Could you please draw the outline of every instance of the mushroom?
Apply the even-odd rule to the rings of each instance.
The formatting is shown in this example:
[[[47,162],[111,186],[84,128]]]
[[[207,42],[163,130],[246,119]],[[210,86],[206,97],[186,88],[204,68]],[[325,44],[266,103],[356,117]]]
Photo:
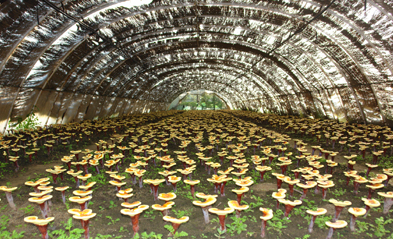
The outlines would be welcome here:
[[[249,207],[249,205],[241,205],[235,200],[230,200],[232,201],[228,201],[228,205],[229,207],[234,209],[235,211],[236,209],[236,217],[239,218],[240,218],[240,211],[245,210],[247,210]]]
[[[330,199],[329,202],[333,204],[335,207],[335,216],[332,220],[332,222],[336,222],[338,219],[340,215],[343,208],[347,206],[350,206],[352,203],[349,201],[339,201],[335,199]]]
[[[19,163],[18,165],[19,156],[9,156],[9,160],[13,162],[14,162],[15,167],[15,171],[16,173],[19,169]]]
[[[355,176],[354,185],[354,192],[357,196],[358,192],[358,191],[360,184],[365,183],[366,183],[369,181],[363,177],[357,175]]]
[[[117,192],[121,190],[121,186],[125,185],[127,183],[125,182],[121,182],[114,180],[112,180],[108,182],[111,183],[109,184],[116,186],[116,190]]]
[[[332,222],[328,221],[324,223],[329,227],[330,227],[327,238],[325,239],[331,239],[333,235],[334,231],[334,230],[345,227],[346,225],[347,227],[347,222],[342,220],[339,220],[335,222]]]
[[[255,169],[260,172],[260,176],[261,182],[263,182],[265,173],[268,171],[272,170],[273,169],[269,166],[257,166]]]
[[[237,194],[237,202],[240,204],[242,196],[244,195],[244,193],[249,191],[249,188],[247,187],[242,187],[239,189],[234,189],[231,191]]]
[[[83,186],[84,185],[79,186],[79,188],[87,191],[90,191],[92,187],[97,183],[95,182],[89,182],[89,183]]]
[[[220,223],[220,228],[221,232],[226,232],[225,219],[226,215],[234,212],[234,209],[232,208],[226,208],[223,210],[222,210],[215,208],[210,208],[209,211],[210,212],[218,215]]]
[[[366,176],[367,179],[368,177],[368,176],[372,169],[378,167],[378,165],[376,164],[371,164],[367,163],[365,164],[367,167],[368,168],[365,176]]]
[[[194,196],[195,190],[195,185],[200,183],[200,180],[184,180],[184,184],[185,183],[190,185],[192,197],[196,197]]]
[[[120,205],[123,207],[130,209],[130,208],[134,208],[142,204],[141,203],[140,201],[136,201],[132,203],[126,202],[124,202]]]
[[[165,177],[166,185],[170,185],[170,182],[168,181],[168,177],[174,174],[176,174],[176,171],[172,171],[164,170],[166,171],[159,172],[157,172]]]
[[[374,183],[376,184],[367,185],[365,186],[369,188],[367,199],[371,199],[372,195],[373,194],[375,190],[383,188],[385,186],[381,183]]]
[[[378,192],[379,195],[383,197],[384,197],[384,205],[383,214],[387,214],[388,213],[390,209],[393,204],[393,192],[391,191],[389,192],[385,192],[387,193],[382,192]]]
[[[189,218],[188,216],[184,216],[178,219],[173,217],[168,216],[164,216],[163,219],[164,220],[172,223],[173,231],[167,236],[173,236],[176,232],[181,224],[186,222],[190,219]]]
[[[259,217],[262,221],[261,236],[263,239],[265,236],[266,227],[267,221],[273,218],[273,211],[271,209],[263,208],[262,207],[258,209],[262,212],[263,215]]]
[[[203,214],[206,225],[207,224],[210,222],[209,217],[208,210],[212,204],[213,204],[217,201],[216,197],[218,196],[216,195],[207,195],[199,193],[195,195],[198,197],[201,197],[205,199],[205,201],[193,201],[192,203],[197,206],[200,206],[202,209]]]
[[[279,209],[279,199],[284,199],[286,197],[285,192],[286,194],[286,189],[278,189],[278,192],[274,192],[272,193],[272,197],[276,199],[277,203],[276,204],[276,209]]]
[[[315,220],[317,216],[326,214],[327,210],[323,208],[317,208],[317,210],[315,211],[311,210],[307,210],[306,212],[311,215],[312,215],[312,217],[308,228],[308,232],[311,233],[313,232],[313,228],[315,221]]]
[[[161,211],[161,212],[163,216],[167,216],[169,213],[169,208],[170,210],[175,203],[173,201],[169,201],[167,202],[161,206],[162,205],[157,204],[153,204],[152,207],[155,210]]]
[[[158,197],[158,199],[162,200],[166,202],[168,202],[175,199],[177,197],[175,193],[169,192],[171,193],[160,193]]]
[[[41,191],[39,190],[38,189],[38,188],[42,182],[45,182],[51,180],[48,178],[42,178],[38,180],[34,182],[35,181],[29,181],[25,182],[25,185],[33,187],[35,192],[39,193]]]
[[[7,200],[10,206],[13,210],[16,210],[16,206],[13,200],[13,198],[11,192],[17,189],[17,187],[8,188],[7,186],[0,186],[0,190],[5,192]]]
[[[134,190],[131,188],[130,188],[123,190],[119,190],[117,194],[116,195],[118,198],[119,196],[119,200],[121,198],[126,202],[129,200],[127,199],[133,196],[133,194],[131,192]]]
[[[365,214],[366,214],[366,209],[362,208],[350,207],[348,210],[349,213],[352,214],[350,222],[350,229],[352,232],[355,231],[355,226],[356,218]]]
[[[74,196],[69,198],[69,201],[78,203],[80,206],[81,210],[87,209],[88,205],[88,201],[92,199],[92,196],[84,196],[82,197],[78,196]]]
[[[41,233],[43,239],[48,239],[49,237],[47,231],[47,227],[49,223],[50,222],[54,220],[54,217],[50,217],[43,219],[38,219],[38,217],[36,216],[28,216],[30,217],[25,217],[24,220],[25,222],[35,224]]]
[[[362,198],[362,201],[363,199],[365,206],[366,204],[365,210],[366,208],[366,214],[365,212],[364,218],[366,218],[369,210],[371,208],[378,207],[380,206],[380,202],[374,199],[370,199]]]
[[[47,212],[46,202],[52,198],[54,196],[50,195],[44,195],[40,197],[34,197],[27,199],[31,202],[37,203],[40,207],[40,209],[44,218],[46,218],[48,217]]]
[[[79,180],[78,176],[83,172],[81,171],[74,172],[74,170],[72,169],[68,171],[67,170],[67,174],[68,174],[74,177],[74,179],[76,183],[76,186],[78,189],[79,185]]]
[[[139,187],[142,188],[143,186],[142,181],[143,183],[142,178],[143,176],[146,171],[147,170],[141,170],[137,169],[139,170],[134,171],[134,174],[137,178],[138,176],[139,182]]]
[[[173,191],[176,192],[177,188],[176,186],[178,181],[179,182],[181,179],[181,177],[174,176],[170,176],[169,175],[168,180],[172,185],[173,187]]]
[[[63,187],[56,187],[55,190],[60,191],[62,195],[62,200],[64,204],[66,203],[65,192],[69,187],[70,186],[65,186]]]
[[[160,184],[166,180],[164,179],[156,179],[152,180],[144,180],[145,183],[149,183],[151,185],[154,196],[154,197],[155,202],[158,198],[158,188],[159,184]]]
[[[91,174],[86,174],[84,175],[78,175],[77,178],[81,180],[82,180],[82,185],[85,185],[87,180],[88,179],[93,175]]]
[[[300,182],[300,180],[298,179],[293,179],[293,181],[290,177],[286,177],[285,179],[284,177],[284,182],[287,183],[290,191],[290,197],[292,197],[294,192],[294,185]]]
[[[306,181],[306,184],[298,183],[295,184],[299,187],[302,188],[303,188],[303,193],[299,200],[302,200],[306,198],[306,196],[308,189],[315,187],[317,184],[317,182],[311,181]]]
[[[82,226],[84,229],[84,237],[85,239],[89,239],[89,220],[97,215],[95,214],[97,213],[92,213],[92,210],[90,209],[81,210],[77,209],[71,209],[67,211],[71,214],[72,214],[74,219],[79,219],[81,222]]]
[[[289,218],[289,215],[291,211],[295,206],[303,204],[302,203],[302,201],[298,200],[291,201],[289,200],[283,199],[279,199],[279,202],[285,205],[285,209],[284,218]]]
[[[328,188],[333,187],[335,185],[333,181],[318,181],[318,185],[321,189],[322,187],[322,199],[325,199],[326,197]]]
[[[272,173],[272,175],[276,177],[277,183],[277,189],[280,189],[282,184],[283,179],[287,176],[280,174],[276,173]]]
[[[131,217],[132,225],[134,233],[134,238],[137,232],[138,234],[139,228],[139,218],[141,213],[145,210],[149,208],[149,206],[147,205],[141,205],[136,208],[130,209],[123,209],[122,208],[121,213],[125,215],[129,215]]]

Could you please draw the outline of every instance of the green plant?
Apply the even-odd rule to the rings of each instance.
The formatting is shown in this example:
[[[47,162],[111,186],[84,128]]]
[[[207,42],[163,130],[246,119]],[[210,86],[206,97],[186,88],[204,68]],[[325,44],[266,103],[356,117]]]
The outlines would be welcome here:
[[[114,203],[115,202],[111,200],[109,203],[110,203],[109,208],[112,209],[118,206]]]
[[[161,239],[163,235],[161,234],[157,234],[154,232],[150,232],[149,234],[146,232],[142,232],[140,235],[142,239],[150,239],[148,238],[157,239]]]
[[[72,229],[73,225],[73,221],[72,218],[73,217],[69,218],[67,222],[64,223],[64,226],[65,230],[61,229],[55,230],[51,232],[49,232],[50,237],[60,239],[68,239],[81,238],[84,232],[84,229],[76,228]],[[68,231],[68,236],[66,232],[66,231]]]
[[[121,220],[118,218],[114,219],[110,216],[106,216],[106,219],[107,217],[110,221],[110,223],[109,221],[107,225],[113,225],[117,222]]]
[[[225,232],[225,231],[220,230],[220,228],[217,228],[218,233],[215,233],[214,236],[218,238],[225,238],[225,234],[224,236]]]
[[[288,228],[287,227],[286,223],[287,224],[291,222],[292,221],[286,218],[283,218],[284,214],[283,211],[279,210],[277,210],[272,219],[267,222],[268,224],[267,230],[272,230],[276,231],[279,235],[282,235],[282,229]]]
[[[393,219],[391,218],[385,220],[383,217],[378,217],[380,218],[376,218],[375,221],[376,225],[371,225],[374,229],[374,235],[380,238],[385,236],[386,234],[390,233],[390,231],[386,229],[385,230],[385,225],[389,224],[393,222]]]
[[[24,208],[20,208],[19,210],[23,210],[25,214],[30,214],[34,212],[35,210],[34,206],[33,205],[29,205]]]
[[[156,215],[154,214],[154,210],[146,210],[144,214],[143,213],[144,217],[149,218],[150,218],[151,221],[155,219]]]
[[[231,235],[232,237],[235,233],[236,232],[237,234],[241,234],[242,232],[247,230],[247,224],[244,223],[247,221],[247,217],[246,216],[238,218],[235,216],[233,216],[229,218],[232,219],[233,222],[230,224],[226,224],[227,230]]]
[[[11,129],[21,130],[34,129],[39,125],[39,120],[37,116],[36,117],[35,112],[37,108],[35,105],[31,112],[27,115],[25,119],[24,119],[21,117],[16,118],[16,121],[18,122],[11,123],[11,120],[9,123],[8,127]]]
[[[173,208],[172,212],[174,212],[174,213],[178,219],[179,218],[180,218],[184,216],[191,216],[193,209],[193,208],[188,209],[190,210],[174,210]]]
[[[174,230],[173,226],[169,225],[166,225],[163,227],[169,231],[171,236],[167,237],[169,238],[173,238],[174,239],[176,238],[187,237],[188,235],[189,234],[183,231],[179,232],[177,230],[174,234]]]
[[[311,237],[311,235],[309,234],[307,234],[302,237],[297,237],[294,239],[307,239]]]

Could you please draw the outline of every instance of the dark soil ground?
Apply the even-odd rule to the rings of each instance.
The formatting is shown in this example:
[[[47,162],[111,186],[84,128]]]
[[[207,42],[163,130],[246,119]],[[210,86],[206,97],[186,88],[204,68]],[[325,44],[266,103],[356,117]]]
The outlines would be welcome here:
[[[297,206],[291,213],[289,219],[283,219],[283,206],[275,210],[276,200],[270,195],[277,190],[276,180],[270,173],[280,171],[279,167],[272,164],[273,171],[266,173],[264,182],[260,182],[259,173],[253,170],[250,163],[248,175],[253,177],[254,183],[242,200],[250,206],[249,210],[241,212],[241,220],[235,218],[233,213],[226,219],[227,231],[221,238],[260,238],[261,223],[259,207],[272,208],[275,216],[268,224],[266,238],[274,238],[287,239],[304,238],[323,239],[327,237],[328,229],[324,222],[330,220],[334,212],[334,206],[327,201],[331,198],[351,201],[353,207],[365,207],[361,198],[367,196],[368,191],[364,185],[361,186],[358,195],[354,195],[352,182],[346,187],[346,179],[343,173],[346,169],[346,160],[342,157],[348,153],[346,148],[335,160],[341,164],[334,169],[333,180],[336,186],[328,190],[327,199],[322,201],[322,194],[315,194],[313,189],[309,191],[306,198],[301,206]],[[13,194],[18,210],[14,211],[8,206],[5,194],[1,192],[0,213],[3,227],[0,235],[6,235],[6,231],[18,233],[24,232],[24,238],[41,238],[38,230],[33,224],[28,224],[23,221],[24,217],[34,215],[42,217],[38,207],[27,200],[32,189],[23,183],[28,180],[36,180],[42,177],[51,177],[44,169],[51,168],[55,165],[63,165],[60,159],[62,155],[68,155],[69,149],[65,150],[60,147],[56,147],[49,157],[43,151],[32,165],[23,160],[20,171],[15,173],[11,164],[3,164],[0,185],[6,185],[19,187]],[[93,194],[93,198],[88,207],[98,214],[90,223],[90,232],[91,238],[132,238],[133,233],[130,218],[120,213],[122,201],[117,198],[115,188],[108,183],[109,178],[106,174],[98,175],[92,166],[89,170],[94,176],[90,181],[97,181]],[[201,209],[193,205],[189,186],[179,181],[176,195],[175,204],[169,215],[175,217],[186,215],[191,218],[188,222],[180,226],[179,230],[189,234],[183,238],[216,238],[220,236],[217,230],[219,226],[218,217],[210,213],[210,223],[205,225]],[[128,164],[135,161],[131,154],[120,168],[121,175],[127,176],[125,189],[132,187],[134,195],[130,201],[139,201],[150,206],[140,217],[140,227],[139,232],[162,234],[165,239],[169,232],[164,226],[169,224],[164,221],[160,212],[152,210],[151,205],[164,203],[160,201],[154,201],[148,185],[144,184],[142,188],[133,184],[130,176],[124,172]],[[350,232],[348,227],[336,231],[333,238],[392,238],[393,226],[389,215],[382,215],[383,199],[375,192],[373,196],[381,202],[381,206],[375,209],[371,209],[367,218],[358,218],[358,231],[354,233]],[[70,202],[62,204],[60,192],[54,191],[50,215],[55,217],[54,223],[50,224],[49,231],[65,229],[65,225],[71,216],[67,212],[67,208],[80,208],[77,204]],[[205,179],[211,177],[199,163],[191,178],[201,180],[201,184],[196,186],[196,191],[214,195],[214,186]],[[311,218],[306,213],[306,209],[322,207],[328,210],[326,215],[318,218],[312,235],[306,231]],[[230,180],[226,186],[226,197],[218,196],[218,201],[212,206],[221,209],[228,207],[227,200],[236,200],[236,195],[231,190],[239,187]],[[71,187],[66,194],[67,199],[76,188],[74,179],[68,175],[64,175],[66,180],[50,185],[57,186],[67,185]],[[157,172],[163,170],[159,164],[155,166],[150,164],[143,178],[163,178]],[[199,162],[194,145],[192,142],[187,149],[189,158]],[[363,163],[372,161],[369,154],[365,161],[356,165],[354,169],[364,174],[365,167]],[[179,150],[179,146],[170,141],[168,154],[175,158],[173,151]],[[164,184],[159,187],[159,193],[171,192],[173,188]],[[340,217],[341,220],[350,221],[350,215],[345,207]],[[81,149],[88,148],[95,149],[94,141],[85,141]],[[72,229],[81,228],[80,222],[74,219]],[[293,148],[293,141],[286,152],[293,152],[293,156],[298,154]],[[301,138],[310,145],[316,143],[315,139]],[[379,191],[393,191],[393,187],[390,183],[389,186]],[[245,152],[247,158],[254,154],[253,149]],[[299,199],[301,195],[299,188],[293,199]],[[220,169],[225,169],[229,167],[228,161]],[[371,174],[381,172],[383,168],[378,168]],[[288,172],[296,167],[296,163],[289,167]],[[299,138],[300,135],[288,134],[293,138]],[[183,166],[178,163],[174,169],[178,169]],[[323,145],[321,146],[328,150],[332,147]],[[256,154],[263,156],[261,152],[257,149]],[[390,161],[392,156],[382,159]],[[263,145],[273,145],[266,141]],[[51,234],[50,238],[60,237]],[[286,174],[294,178],[293,173]],[[282,187],[288,189],[284,182]],[[219,148],[226,147],[223,143]],[[77,237],[63,237],[67,238],[79,238]],[[217,155],[213,159],[218,160]]]

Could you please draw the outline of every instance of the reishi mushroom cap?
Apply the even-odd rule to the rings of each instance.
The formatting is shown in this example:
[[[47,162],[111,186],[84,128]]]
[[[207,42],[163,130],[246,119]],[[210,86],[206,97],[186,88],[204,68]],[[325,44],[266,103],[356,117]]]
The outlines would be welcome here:
[[[313,215],[314,216],[322,215],[326,214],[327,210],[324,208],[317,208],[317,209],[316,211],[310,210],[305,211],[309,214]]]
[[[13,187],[9,188],[6,186],[0,186],[0,190],[3,191],[7,192],[11,192],[17,189],[17,187]]]
[[[239,189],[232,189],[232,193],[233,192],[237,194],[242,194],[249,191],[249,188],[247,187],[242,187]]]
[[[289,201],[291,200],[282,199],[278,199],[279,202],[285,205],[289,205],[294,206],[301,205],[302,203],[303,202],[299,200]]]
[[[259,209],[263,214],[263,216],[260,216],[260,220],[261,219],[266,221],[271,219],[272,217],[273,219],[273,210],[271,209],[264,208],[260,207]]]
[[[129,208],[133,208],[138,206],[142,204],[141,203],[140,201],[136,201],[132,203],[126,202],[124,202],[120,205],[123,207]]]
[[[348,210],[348,212],[355,216],[355,217],[362,216],[366,213],[366,209],[363,208],[351,207]]]
[[[173,223],[177,224],[181,224],[186,222],[190,219],[189,218],[188,216],[184,216],[178,219],[179,218],[175,218],[170,216],[165,216],[164,215],[163,220]]]
[[[172,207],[175,203],[173,201],[169,201],[162,205],[158,204],[153,204],[152,207],[154,210],[158,210],[161,211],[166,210],[172,208]]]
[[[232,201],[228,201],[228,205],[229,207],[234,209],[237,210],[245,210],[249,208],[249,205],[241,205],[235,200],[230,200]]]
[[[34,224],[40,226],[44,226],[48,224],[50,222],[54,220],[54,217],[49,217],[44,219],[40,219],[36,216],[28,216],[30,217],[25,217],[24,220],[25,222]]]
[[[218,200],[214,197],[209,197],[207,198],[206,199],[206,200],[202,202],[203,201],[193,201],[192,203],[197,206],[206,207],[211,205],[215,203]]]
[[[215,198],[219,196],[217,195],[207,195],[203,193],[197,193],[195,196],[199,198],[206,199],[211,197]]]
[[[371,208],[380,206],[380,202],[375,199],[371,199],[363,198],[361,199],[363,200],[365,205],[369,206]]]
[[[344,207],[348,206],[352,204],[350,201],[339,201],[335,199],[331,199],[328,201],[336,206],[339,206]]]
[[[342,220],[337,220],[336,222],[332,222],[328,221],[324,223],[329,227],[336,229],[343,228],[347,226],[347,222]]]
[[[34,197],[27,199],[31,202],[32,202],[36,203],[41,204],[48,200],[49,200],[54,196],[52,195],[45,195],[41,197]]]
[[[378,192],[378,196],[379,195],[386,198],[393,198],[393,191],[388,192],[384,193],[386,192]]]
[[[172,200],[176,198],[177,197],[175,193],[169,192],[171,193],[160,193],[158,197],[158,199],[166,201]]]
[[[210,207],[209,212],[212,213],[219,215],[226,215],[234,212],[235,209],[231,208],[226,208],[222,210],[215,208],[211,208]]]
[[[75,202],[80,204],[92,199],[92,196],[86,196],[82,197],[78,196],[72,196],[74,197],[70,197],[69,199],[71,202]]]
[[[195,185],[200,183],[200,180],[184,180],[184,183],[191,185]]]

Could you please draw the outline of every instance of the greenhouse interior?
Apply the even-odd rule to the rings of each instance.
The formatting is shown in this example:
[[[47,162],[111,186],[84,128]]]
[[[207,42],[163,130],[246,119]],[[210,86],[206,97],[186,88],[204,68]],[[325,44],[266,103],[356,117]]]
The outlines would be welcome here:
[[[393,239],[393,155],[393,0],[0,0],[0,239],[33,238],[85,239],[118,238],[176,238],[195,239],[199,238],[350,239]]]

